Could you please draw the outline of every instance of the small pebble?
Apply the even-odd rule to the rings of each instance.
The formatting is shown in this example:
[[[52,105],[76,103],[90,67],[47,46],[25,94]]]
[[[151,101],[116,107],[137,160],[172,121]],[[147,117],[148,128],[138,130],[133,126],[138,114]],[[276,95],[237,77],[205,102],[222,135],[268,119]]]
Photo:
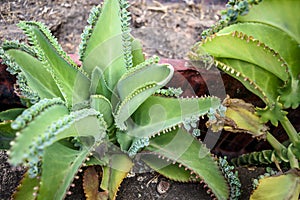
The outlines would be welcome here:
[[[140,183],[141,182],[146,178],[142,176],[138,176],[137,179]]]
[[[159,194],[163,194],[167,192],[168,191],[170,187],[170,183],[166,181],[161,180],[158,184],[157,187],[157,191]]]

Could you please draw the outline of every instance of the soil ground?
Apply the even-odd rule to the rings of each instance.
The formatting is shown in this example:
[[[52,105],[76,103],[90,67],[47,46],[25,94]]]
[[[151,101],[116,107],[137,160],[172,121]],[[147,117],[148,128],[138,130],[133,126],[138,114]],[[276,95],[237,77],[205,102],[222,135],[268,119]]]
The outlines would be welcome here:
[[[211,26],[214,22],[220,18],[219,11],[224,5],[221,0],[207,1],[201,4],[201,0],[162,0],[158,1],[146,0],[130,0],[131,5],[130,10],[132,14],[132,34],[137,38],[141,40],[144,46],[144,50],[147,55],[156,55],[168,58],[184,58],[188,50],[194,43],[200,39],[199,36],[203,29]],[[90,9],[99,3],[99,0],[88,0],[76,1],[64,0],[46,1],[24,0],[19,1],[5,0],[0,1],[0,40],[11,39],[24,40],[25,37],[21,30],[16,27],[17,23],[22,20],[29,20],[40,21],[46,24],[57,38],[59,42],[67,53],[78,53],[78,46],[80,42],[80,36],[85,25]]]
[[[130,0],[131,5],[130,10],[132,14],[132,34],[142,41],[146,56],[157,55],[166,58],[184,59],[191,46],[196,42],[200,40],[200,34],[203,29],[207,28],[220,18],[220,10],[224,8],[225,1],[219,0],[210,1],[206,0],[161,0],[157,1],[147,0]],[[9,0],[1,0],[0,5],[0,39],[2,43],[5,39],[26,40],[21,30],[17,28],[16,24],[21,20],[32,20],[44,22],[51,30],[67,53],[78,53],[78,46],[80,42],[80,36],[86,23],[89,11],[93,6],[98,4],[100,0],[44,0],[21,0],[17,1]],[[175,200],[187,200],[212,199],[203,188],[203,184],[195,183],[179,183],[171,181],[155,173],[142,173],[127,179],[123,182],[118,195],[118,200],[131,200],[135,199],[150,200],[158,199]],[[5,152],[0,152],[0,200],[7,200],[16,186],[24,170],[19,168],[10,168],[6,160],[7,158]],[[240,168],[239,173],[244,187],[241,199],[248,199],[251,188],[251,178],[256,176],[264,171],[263,168],[252,170],[245,168]],[[82,188],[76,187],[71,190],[73,194],[66,199],[76,200],[85,199],[81,192]],[[162,184],[170,184],[170,187],[163,193],[158,193],[157,188]],[[78,181],[74,184],[81,185]]]

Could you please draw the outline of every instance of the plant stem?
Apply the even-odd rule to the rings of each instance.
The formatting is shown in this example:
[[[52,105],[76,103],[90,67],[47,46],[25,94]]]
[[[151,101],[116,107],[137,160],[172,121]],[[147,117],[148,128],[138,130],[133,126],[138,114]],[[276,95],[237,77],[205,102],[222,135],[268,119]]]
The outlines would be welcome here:
[[[294,145],[296,145],[296,143],[299,143],[300,138],[298,134],[293,125],[292,125],[287,117],[286,117],[282,120],[280,120],[281,123],[286,132],[287,133],[290,140],[293,144]]]
[[[267,140],[274,149],[275,150],[277,155],[281,160],[285,162],[289,162],[289,159],[287,153],[287,148],[278,141],[271,133],[267,132],[266,138]]]
[[[266,138],[267,140],[270,144],[275,150],[278,154],[280,151],[280,155],[283,149],[284,150],[287,148],[279,142],[271,133],[267,132]]]
[[[298,160],[292,151],[292,149],[290,148],[288,148],[288,152],[287,153],[290,163],[291,168],[299,168],[299,162]]]

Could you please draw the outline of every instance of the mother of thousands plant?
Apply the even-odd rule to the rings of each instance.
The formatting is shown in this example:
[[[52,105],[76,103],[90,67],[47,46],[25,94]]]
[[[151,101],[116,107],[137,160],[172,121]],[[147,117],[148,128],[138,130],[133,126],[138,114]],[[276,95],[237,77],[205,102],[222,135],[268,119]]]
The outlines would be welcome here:
[[[194,46],[190,55],[191,59],[197,60],[208,55],[213,56],[214,63],[222,70],[243,83],[248,89],[262,99],[267,107],[257,108],[240,100],[226,100],[225,104],[228,108],[226,112],[225,129],[236,132],[240,129],[251,134],[255,137],[265,138],[275,150],[269,150],[247,154],[234,161],[239,164],[268,164],[273,162],[280,168],[279,163],[288,163],[293,170],[279,176],[262,179],[260,186],[256,189],[251,198],[256,199],[298,199],[300,191],[300,173],[299,169],[300,151],[300,136],[288,119],[285,109],[290,108],[294,109],[298,107],[300,102],[300,20],[299,10],[300,6],[300,1],[287,0],[283,1],[273,0],[230,0],[227,5],[227,10],[224,11],[223,19],[211,28],[203,32],[203,40]],[[268,131],[263,124],[268,121],[277,126],[279,121],[290,138],[286,146],[282,144]],[[217,125],[210,123],[214,128],[218,129]]]
[[[28,102],[28,108],[15,118],[14,114],[21,110],[7,111],[1,114],[2,122],[2,130],[9,130],[9,123],[16,134],[15,139],[10,143],[9,162],[14,166],[21,164],[29,168],[14,196],[15,199],[62,199],[66,194],[74,178],[82,166],[100,165],[102,169],[102,181],[100,187],[104,192],[100,194],[100,199],[115,199],[119,186],[133,166],[132,158],[139,152],[143,161],[155,170],[171,179],[183,182],[203,180],[211,190],[207,191],[219,199],[228,199],[230,194],[228,185],[221,172],[227,173],[228,180],[235,180],[226,163],[219,164],[227,169],[221,171],[218,164],[210,154],[208,149],[189,132],[197,133],[196,124],[199,117],[208,114],[213,117],[216,112],[223,113],[219,98],[213,97],[177,98],[180,94],[180,89],[161,89],[173,76],[174,68],[167,64],[158,64],[157,56],[144,61],[140,43],[130,35],[128,4],[125,0],[106,0],[103,5],[92,9],[87,26],[83,33],[80,48],[80,57],[83,67],[78,67],[62,49],[46,27],[38,22],[22,22],[18,24],[28,37],[29,45],[16,42],[4,42],[0,51],[1,57],[11,73],[17,76],[17,91],[24,101]]]

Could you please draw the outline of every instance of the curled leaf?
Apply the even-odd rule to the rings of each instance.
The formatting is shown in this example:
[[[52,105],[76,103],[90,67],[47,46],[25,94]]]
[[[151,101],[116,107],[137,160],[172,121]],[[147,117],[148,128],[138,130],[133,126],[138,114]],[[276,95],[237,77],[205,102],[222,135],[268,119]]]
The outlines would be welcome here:
[[[265,138],[268,128],[265,124],[261,122],[260,117],[255,114],[255,109],[253,105],[246,102],[240,99],[232,99],[228,97],[224,100],[223,105],[227,107],[225,114],[225,118],[217,117],[217,119],[213,121],[209,120],[206,124],[207,126],[212,128],[212,130],[217,131],[224,128],[224,130],[236,133],[248,133],[254,137],[261,138]]]
[[[288,172],[288,173],[277,176],[270,177],[264,178],[259,180],[259,184],[257,188],[250,197],[250,200],[271,200],[275,199],[288,200],[296,200],[299,198],[300,190],[300,171],[297,169],[293,169]]]

